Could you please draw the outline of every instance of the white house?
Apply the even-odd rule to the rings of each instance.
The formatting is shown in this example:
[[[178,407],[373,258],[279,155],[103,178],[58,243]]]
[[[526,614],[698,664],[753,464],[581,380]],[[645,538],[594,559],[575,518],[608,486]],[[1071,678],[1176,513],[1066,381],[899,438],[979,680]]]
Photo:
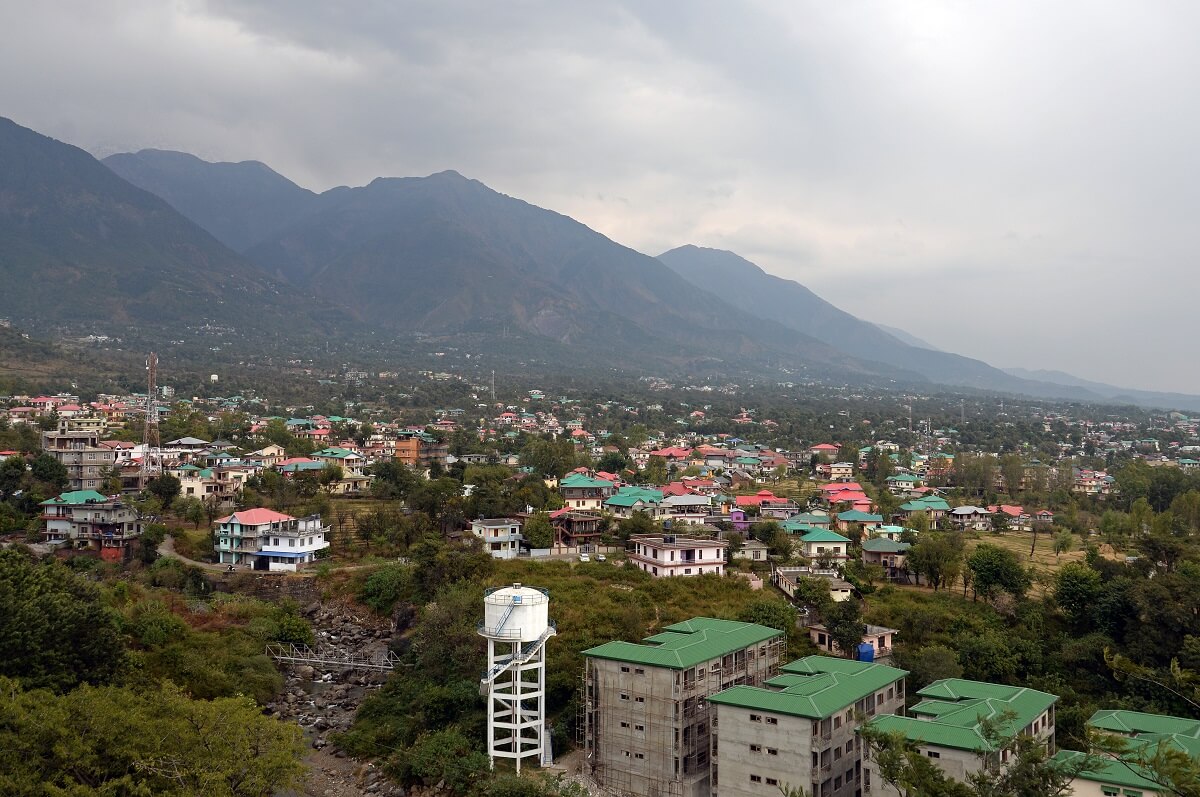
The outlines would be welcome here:
[[[727,543],[721,540],[692,538],[669,534],[657,535],[638,535],[630,538],[629,560],[637,567],[658,577],[694,576],[706,574],[723,575],[725,564]]]
[[[249,566],[254,570],[286,571],[295,572],[299,566],[315,561],[319,551],[327,549],[330,544],[328,540],[329,527],[324,525],[319,514],[297,518],[265,508],[256,508],[236,512],[215,522],[214,545],[220,563]]]
[[[471,532],[482,541],[485,548],[494,559],[514,559],[519,555],[520,545],[523,539],[521,532],[521,521],[510,518],[477,519],[471,523]]]

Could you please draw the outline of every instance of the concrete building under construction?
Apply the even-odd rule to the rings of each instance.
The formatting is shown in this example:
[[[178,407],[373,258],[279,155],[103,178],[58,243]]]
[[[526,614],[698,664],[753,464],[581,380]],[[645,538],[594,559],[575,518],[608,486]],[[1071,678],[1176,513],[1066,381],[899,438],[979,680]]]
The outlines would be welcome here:
[[[708,797],[711,722],[708,697],[735,685],[758,686],[775,674],[786,645],[782,631],[750,623],[699,617],[669,626],[639,643],[614,641],[586,650],[584,726],[586,759],[591,775],[603,786],[619,793],[652,797]]]

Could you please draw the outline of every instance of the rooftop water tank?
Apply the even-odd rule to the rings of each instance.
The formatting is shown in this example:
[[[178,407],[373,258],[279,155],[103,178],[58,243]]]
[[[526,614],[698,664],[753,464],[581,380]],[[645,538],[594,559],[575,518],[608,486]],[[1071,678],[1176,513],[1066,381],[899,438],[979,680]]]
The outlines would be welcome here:
[[[538,640],[549,626],[548,611],[549,597],[543,591],[516,583],[493,591],[485,596],[485,615],[480,634],[488,638],[526,642]]]
[[[868,643],[862,643],[858,645],[857,658],[859,662],[873,662],[875,657],[875,650],[874,646]]]

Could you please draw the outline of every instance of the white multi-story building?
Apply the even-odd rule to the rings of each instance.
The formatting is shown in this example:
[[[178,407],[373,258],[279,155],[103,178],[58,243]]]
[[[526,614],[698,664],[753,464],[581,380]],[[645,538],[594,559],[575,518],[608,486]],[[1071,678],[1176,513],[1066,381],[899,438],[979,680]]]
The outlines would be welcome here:
[[[256,570],[283,571],[296,571],[298,567],[315,560],[319,551],[326,549],[330,546],[328,539],[329,527],[324,525],[320,515],[297,518],[265,508],[256,508],[236,512],[215,522],[214,546],[220,563],[248,566]]]
[[[638,535],[630,538],[629,560],[637,567],[657,577],[692,576],[707,574],[723,575],[725,566],[727,542],[714,539],[693,538],[669,534],[657,535]]]
[[[484,547],[494,559],[514,559],[519,555],[520,545],[523,539],[521,532],[522,525],[520,520],[509,518],[496,518],[492,519],[479,519],[471,522],[471,532],[483,542]]]

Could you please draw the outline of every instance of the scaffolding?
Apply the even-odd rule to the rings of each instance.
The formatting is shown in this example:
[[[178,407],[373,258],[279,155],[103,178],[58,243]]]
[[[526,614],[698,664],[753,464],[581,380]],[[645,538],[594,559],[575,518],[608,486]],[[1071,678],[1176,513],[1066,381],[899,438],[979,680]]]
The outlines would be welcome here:
[[[373,657],[366,653],[350,653],[334,650],[316,650],[306,645],[290,643],[271,643],[266,646],[266,654],[278,662],[296,665],[307,665],[322,669],[360,669],[378,671],[391,671],[400,665],[400,658],[390,650],[385,650],[382,655]]]

